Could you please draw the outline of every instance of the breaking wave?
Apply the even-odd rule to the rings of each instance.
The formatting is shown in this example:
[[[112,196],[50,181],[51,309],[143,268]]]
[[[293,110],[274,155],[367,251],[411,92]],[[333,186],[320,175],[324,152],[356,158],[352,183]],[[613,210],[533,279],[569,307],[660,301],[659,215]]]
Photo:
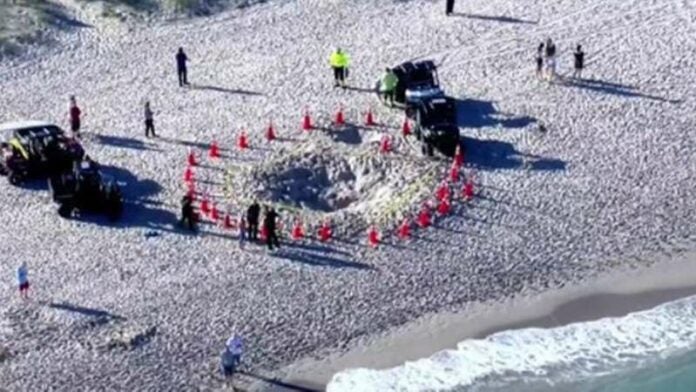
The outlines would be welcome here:
[[[428,358],[418,360],[387,370],[351,369],[335,374],[327,388],[327,392],[382,391],[396,390],[401,391],[498,391],[513,390],[518,391],[579,390],[576,386],[593,384],[600,379],[646,367],[666,358],[682,355],[696,346],[696,296],[661,305],[651,310],[633,313],[621,318],[608,318],[548,329],[532,328],[499,332],[481,340],[467,340],[458,344],[457,349],[441,351]]]

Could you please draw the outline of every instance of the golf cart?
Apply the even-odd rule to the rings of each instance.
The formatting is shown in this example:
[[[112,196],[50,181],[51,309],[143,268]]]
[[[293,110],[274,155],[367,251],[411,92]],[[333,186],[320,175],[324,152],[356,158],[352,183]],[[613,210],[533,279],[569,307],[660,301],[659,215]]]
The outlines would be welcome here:
[[[123,210],[123,197],[119,186],[113,179],[101,173],[96,164],[87,158],[83,161],[75,164],[74,169],[49,177],[49,187],[53,200],[59,204],[58,213],[62,218],[71,218],[74,211],[106,214],[110,221],[114,221],[120,218]]]
[[[434,156],[434,149],[449,157],[454,156],[457,147],[460,143],[460,137],[459,128],[457,124],[457,110],[456,101],[450,97],[439,97],[433,98],[422,99],[419,103],[414,105],[414,115],[415,119],[414,130],[416,137],[421,143],[421,148],[424,155],[429,156]]]
[[[2,141],[0,155],[0,175],[6,175],[12,185],[17,185],[27,179],[49,177],[72,168],[73,162],[82,158],[85,152],[79,143],[67,137],[65,133],[58,127],[49,123],[34,121],[0,124],[0,137]]]
[[[439,80],[436,66],[433,61],[428,60],[417,62],[407,62],[392,68],[392,69],[398,80],[395,92],[395,102],[404,105],[408,116],[413,118],[414,112],[413,106],[424,100],[444,96],[444,92],[439,85]],[[381,81],[377,81],[377,90],[379,95]]]

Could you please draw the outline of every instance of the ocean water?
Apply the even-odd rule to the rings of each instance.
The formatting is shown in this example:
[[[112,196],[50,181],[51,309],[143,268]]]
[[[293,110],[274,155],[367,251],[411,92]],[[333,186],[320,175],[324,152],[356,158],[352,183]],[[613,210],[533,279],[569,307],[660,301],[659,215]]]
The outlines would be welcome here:
[[[327,392],[389,391],[545,392],[549,391],[578,392],[696,392],[696,296],[660,305],[654,309],[635,313],[619,318],[609,318],[548,329],[532,328],[499,332],[484,339],[462,341],[456,349],[439,352],[430,357],[407,363],[395,368],[383,370],[352,369],[337,373],[327,387]]]

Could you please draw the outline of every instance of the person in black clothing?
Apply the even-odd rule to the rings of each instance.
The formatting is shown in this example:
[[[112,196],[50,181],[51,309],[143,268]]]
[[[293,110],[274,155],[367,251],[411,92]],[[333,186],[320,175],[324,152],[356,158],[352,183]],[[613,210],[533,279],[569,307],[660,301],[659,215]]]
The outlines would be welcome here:
[[[546,68],[547,78],[551,80],[555,78],[555,73],[556,61],[555,57],[556,53],[556,47],[552,40],[548,38],[545,46],[546,64]]]
[[[189,84],[187,78],[187,68],[186,64],[188,60],[187,56],[184,52],[183,48],[179,48],[179,50],[176,56],[177,70],[179,82],[180,87]]]
[[[190,231],[195,231],[195,217],[192,198],[188,195],[185,195],[181,201],[181,218],[180,223],[182,226],[186,223]]]
[[[582,47],[581,45],[577,45],[576,51],[574,53],[574,78],[579,79],[582,77],[582,71],[584,67],[584,52],[582,51]]]
[[[248,234],[247,236],[249,241],[256,241],[257,239],[259,218],[260,212],[260,206],[255,200],[249,207],[247,211],[247,228]]]
[[[446,15],[450,15],[454,12],[453,11],[455,0],[446,0]]]
[[[278,215],[272,207],[266,207],[265,214],[264,225],[267,231],[267,243],[269,250],[273,250],[273,247],[280,248],[278,237],[276,231],[276,223]]]
[[[542,77],[543,75],[543,62],[544,42],[540,43],[537,50],[536,61],[536,71],[537,77]]]

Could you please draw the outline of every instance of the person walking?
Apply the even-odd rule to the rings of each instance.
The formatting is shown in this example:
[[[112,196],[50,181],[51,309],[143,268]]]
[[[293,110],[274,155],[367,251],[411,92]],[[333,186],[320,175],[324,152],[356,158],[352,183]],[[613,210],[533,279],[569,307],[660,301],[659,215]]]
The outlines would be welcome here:
[[[231,376],[236,372],[237,368],[241,362],[241,359],[244,352],[244,345],[241,336],[235,334],[229,338],[221,355],[221,359],[220,368],[223,375],[227,377]]]
[[[452,14],[453,12],[454,7],[455,3],[455,0],[446,0],[446,15],[448,16]]]
[[[390,106],[394,106],[395,93],[398,82],[398,78],[391,68],[386,68],[385,73],[381,81],[380,85],[380,89],[382,93],[385,104],[386,103]]]
[[[348,71],[348,67],[350,62],[349,56],[343,52],[341,48],[337,48],[331,55],[329,59],[330,66],[332,67],[334,75],[334,87],[339,87],[346,88],[346,84],[345,80],[347,76]]]
[[[18,285],[20,297],[24,299],[28,299],[28,292],[30,287],[28,277],[28,269],[25,263],[22,263],[17,270],[17,275]]]
[[[180,47],[176,56],[177,69],[179,84],[180,88],[184,86],[189,85],[187,77],[187,64],[188,60],[189,60],[187,56],[184,52],[183,48]]]
[[[574,72],[573,77],[577,79],[582,78],[582,72],[584,68],[584,56],[585,54],[582,49],[582,46],[578,44],[574,53]]]
[[[544,52],[544,42],[540,43],[537,49],[536,62],[536,74],[538,78],[542,78],[543,76]]]
[[[555,74],[556,60],[555,58],[556,54],[556,47],[551,38],[548,38],[545,46],[547,79],[551,80],[555,78]]]
[[[243,214],[240,214],[238,224],[239,247],[239,248],[244,250],[244,243],[246,239],[247,227],[246,220]]]
[[[151,133],[153,138],[158,136],[155,134],[154,121],[154,114],[151,109],[150,102],[146,101],[144,109],[145,127],[145,134],[146,138],[149,138]]]
[[[69,114],[70,128],[74,138],[80,138],[81,117],[82,113],[76,102],[76,98],[73,94],[70,98]]]
[[[259,204],[255,200],[249,207],[247,211],[247,227],[248,235],[247,237],[249,241],[257,241],[258,236],[260,208]]]
[[[276,231],[276,226],[277,220],[279,216],[272,207],[266,207],[265,213],[264,224],[267,231],[267,243],[269,250],[273,250],[274,247],[279,248],[280,246],[278,237]]]

